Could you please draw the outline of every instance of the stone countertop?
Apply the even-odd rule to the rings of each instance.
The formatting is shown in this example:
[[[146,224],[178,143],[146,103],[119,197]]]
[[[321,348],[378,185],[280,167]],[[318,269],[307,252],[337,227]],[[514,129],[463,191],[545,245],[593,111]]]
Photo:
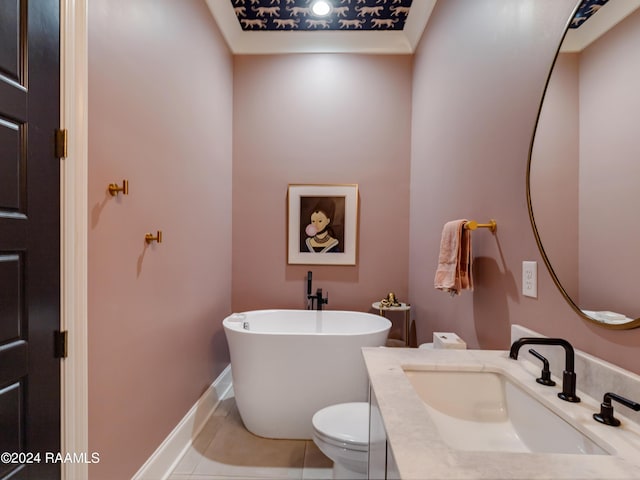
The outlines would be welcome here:
[[[556,397],[562,386],[558,378],[556,387],[550,388],[537,384],[535,379],[540,373],[540,368],[530,362],[510,359],[507,351],[475,350],[432,350],[401,348],[382,348],[368,347],[362,349],[372,388],[375,392],[387,435],[387,439],[396,461],[400,477],[405,480],[454,479],[489,479],[493,480],[538,479],[570,480],[581,479],[640,479],[640,429],[637,424],[624,420],[624,407],[614,404],[616,417],[623,421],[623,425],[616,428],[600,424],[592,419],[592,414],[598,412],[600,403],[577,389],[582,402],[572,404]],[[409,382],[402,367],[432,370],[492,371],[502,373],[524,390],[604,448],[611,455],[593,455],[462,451],[447,446],[440,437],[427,409]]]

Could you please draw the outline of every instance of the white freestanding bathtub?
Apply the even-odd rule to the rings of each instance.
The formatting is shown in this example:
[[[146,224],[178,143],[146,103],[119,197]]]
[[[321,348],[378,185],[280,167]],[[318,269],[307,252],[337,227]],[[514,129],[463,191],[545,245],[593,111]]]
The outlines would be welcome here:
[[[367,313],[347,311],[281,310],[259,310],[233,314],[223,320],[223,324],[230,351],[233,386],[237,407],[246,428],[254,434],[269,438],[312,439],[312,417],[315,412],[329,405],[346,402],[366,401],[368,397],[368,379],[361,351],[362,346],[384,346],[391,323],[384,317]]]

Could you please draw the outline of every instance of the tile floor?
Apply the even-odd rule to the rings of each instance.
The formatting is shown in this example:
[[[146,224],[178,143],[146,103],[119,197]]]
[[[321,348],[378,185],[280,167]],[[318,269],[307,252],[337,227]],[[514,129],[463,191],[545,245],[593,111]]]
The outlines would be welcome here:
[[[169,477],[169,480],[204,480],[277,479],[316,480],[332,478],[332,462],[318,450],[313,441],[267,439],[253,435],[244,428],[235,404],[232,388],[220,404]]]

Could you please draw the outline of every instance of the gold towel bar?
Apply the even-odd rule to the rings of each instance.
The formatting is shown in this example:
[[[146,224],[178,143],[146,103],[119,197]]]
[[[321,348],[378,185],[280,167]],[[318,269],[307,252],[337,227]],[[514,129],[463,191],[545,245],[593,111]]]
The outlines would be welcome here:
[[[492,231],[490,232],[495,232],[497,228],[497,223],[494,219],[490,219],[489,223],[484,224],[480,224],[477,222],[472,220],[465,223],[464,228],[468,230],[475,230],[478,228],[488,228]]]

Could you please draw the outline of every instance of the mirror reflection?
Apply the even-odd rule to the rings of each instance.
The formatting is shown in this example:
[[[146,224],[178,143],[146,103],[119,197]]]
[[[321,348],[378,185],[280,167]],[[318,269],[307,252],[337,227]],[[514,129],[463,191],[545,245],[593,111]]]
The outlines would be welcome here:
[[[590,319],[611,328],[632,328],[640,325],[640,303],[638,283],[640,279],[640,190],[637,186],[640,173],[640,62],[636,52],[640,51],[640,0],[587,0],[581,4],[565,37],[550,77],[541,109],[530,158],[528,191],[532,219],[541,251],[555,281],[572,306]]]

